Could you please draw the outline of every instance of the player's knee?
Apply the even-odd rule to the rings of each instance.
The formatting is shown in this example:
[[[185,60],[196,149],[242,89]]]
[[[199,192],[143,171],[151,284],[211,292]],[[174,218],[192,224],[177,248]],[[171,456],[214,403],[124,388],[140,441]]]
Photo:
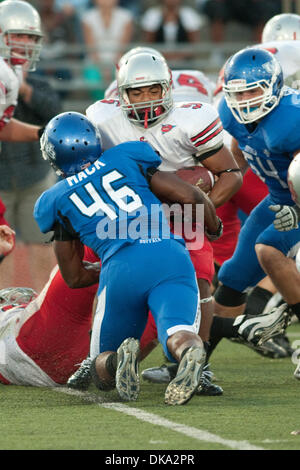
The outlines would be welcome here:
[[[214,296],[216,302],[221,305],[231,307],[236,307],[242,305],[246,302],[246,298],[247,294],[236,290],[225,285],[220,285],[216,290]]]
[[[114,375],[111,377],[107,377],[107,373],[101,374],[101,369],[97,363],[98,357],[100,356],[97,356],[92,362],[90,368],[90,373],[92,380],[94,384],[99,390],[103,391],[107,391],[111,390],[115,388],[115,380]]]
[[[274,262],[275,261],[276,253],[278,253],[278,250],[274,247],[259,243],[255,245],[255,249],[257,257],[260,263],[263,267],[271,266]]]

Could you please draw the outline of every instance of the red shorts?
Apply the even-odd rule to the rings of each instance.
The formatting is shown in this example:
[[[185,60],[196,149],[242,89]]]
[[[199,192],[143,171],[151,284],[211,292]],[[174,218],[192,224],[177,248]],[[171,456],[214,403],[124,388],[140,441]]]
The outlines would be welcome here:
[[[197,279],[206,279],[211,285],[214,275],[215,271],[214,264],[214,255],[212,245],[204,235],[204,240],[202,248],[198,250],[189,250],[189,253],[196,272]]]
[[[230,200],[215,210],[223,223],[223,233],[221,237],[217,240],[211,243],[212,244],[214,260],[218,265],[222,265],[224,261],[228,260],[232,256],[235,249],[239,234],[241,225],[240,220],[238,216],[238,211],[236,205]]]
[[[239,191],[227,202],[221,206],[216,210],[217,214],[221,219],[223,223],[223,234],[221,238],[212,243],[215,261],[221,266],[226,260],[231,258],[234,252],[237,242],[240,230],[240,220],[238,216],[238,211],[241,210],[248,215],[254,207],[256,207],[268,193],[267,186],[255,175],[251,169],[248,169],[245,175],[244,174],[243,184]]]
[[[215,273],[213,252],[212,245],[204,234],[203,240],[203,244],[199,242],[199,248],[195,249],[188,249],[195,270],[197,279],[205,279],[211,284]],[[194,242],[192,238],[186,240],[187,244],[187,248],[192,243],[194,248],[195,248],[197,242]],[[192,228],[194,234],[196,229],[194,225]],[[174,229],[171,222],[170,226],[172,231]],[[178,235],[182,236],[182,232]]]
[[[265,183],[262,182],[258,176],[254,174],[250,167],[245,174],[243,179],[243,183],[241,187],[237,193],[235,193],[231,200],[236,206],[238,211],[238,209],[242,210],[245,214],[249,215],[253,208],[257,206],[266,196],[268,193],[268,189]]]

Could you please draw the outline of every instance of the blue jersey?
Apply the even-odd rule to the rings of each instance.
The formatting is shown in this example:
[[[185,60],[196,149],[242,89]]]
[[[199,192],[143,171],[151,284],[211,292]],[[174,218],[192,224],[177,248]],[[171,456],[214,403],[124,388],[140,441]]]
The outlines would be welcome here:
[[[287,183],[287,171],[290,163],[293,158],[293,153],[300,149],[300,92],[286,87],[283,95],[277,107],[264,117],[255,127],[251,124],[246,125],[238,123],[228,107],[224,98],[220,101],[219,112],[223,126],[238,142],[240,148],[243,152],[248,163],[252,169],[267,185],[273,202],[277,204],[283,204],[294,205]]]
[[[125,245],[134,243],[138,239],[146,243],[152,240],[163,238],[172,238],[168,222],[164,215],[161,203],[150,190],[146,174],[150,167],[156,168],[161,164],[161,160],[147,142],[130,142],[121,144],[104,152],[99,159],[83,171],[71,177],[64,179],[42,194],[36,203],[34,211],[34,216],[42,232],[46,233],[54,228],[56,221],[60,223],[70,232],[75,234],[86,245],[92,248],[99,256],[103,262]]]

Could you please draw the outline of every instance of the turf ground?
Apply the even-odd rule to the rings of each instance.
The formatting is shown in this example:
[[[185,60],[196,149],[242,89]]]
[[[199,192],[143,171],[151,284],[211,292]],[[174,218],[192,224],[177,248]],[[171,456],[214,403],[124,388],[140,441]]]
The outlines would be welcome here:
[[[193,397],[189,403],[180,407],[167,407],[163,401],[165,386],[141,381],[141,392],[137,402],[121,403],[115,391],[103,394],[91,386],[88,392],[73,392],[64,388],[54,389],[8,386],[1,386],[0,450],[47,450],[161,450],[165,452],[169,450],[261,450],[300,450],[300,435],[291,435],[293,431],[300,430],[300,382],[293,377],[295,367],[290,358],[277,360],[263,358],[246,347],[223,339],[212,357],[211,367],[215,375],[214,381],[224,388],[224,395],[219,397]],[[141,365],[141,369],[161,364],[164,356],[158,347]],[[292,342],[300,339],[300,323],[289,327],[288,332]]]

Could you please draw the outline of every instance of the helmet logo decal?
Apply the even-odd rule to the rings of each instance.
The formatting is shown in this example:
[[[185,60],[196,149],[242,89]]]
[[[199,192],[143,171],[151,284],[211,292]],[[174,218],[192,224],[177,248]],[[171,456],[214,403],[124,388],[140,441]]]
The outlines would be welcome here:
[[[161,130],[162,134],[166,133],[170,131],[175,127],[177,126],[173,125],[166,125],[168,124],[164,125],[161,126]]]

